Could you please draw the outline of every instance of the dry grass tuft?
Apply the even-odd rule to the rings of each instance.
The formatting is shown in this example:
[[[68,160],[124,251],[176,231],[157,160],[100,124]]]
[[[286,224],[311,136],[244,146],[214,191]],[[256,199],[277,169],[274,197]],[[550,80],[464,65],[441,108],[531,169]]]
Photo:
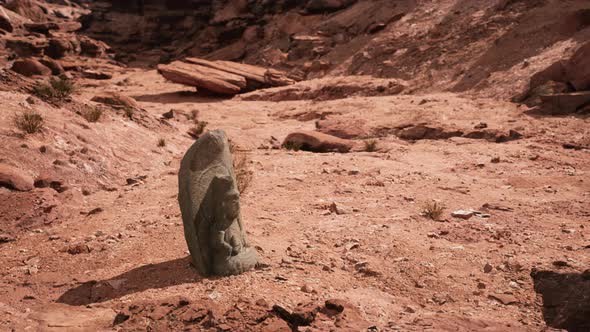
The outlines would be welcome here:
[[[232,154],[233,158],[233,163],[234,171],[239,192],[241,194],[245,193],[250,186],[253,178],[253,171],[248,167],[251,162],[250,157],[248,153],[244,151],[239,149],[236,145],[230,142],[230,150]]]
[[[442,216],[446,208],[442,203],[433,200],[425,203],[422,207],[421,215],[432,220],[439,221]]]
[[[364,150],[367,152],[373,152],[377,151],[378,147],[378,141],[374,139],[372,140],[368,140],[364,141]]]
[[[35,111],[31,110],[27,110],[15,115],[14,119],[14,123],[17,128],[29,134],[32,134],[38,132],[43,128],[44,124],[44,120],[41,114],[40,114]]]
[[[34,94],[40,98],[46,101],[58,102],[68,97],[75,91],[75,87],[72,81],[66,78],[62,77],[57,78],[53,77],[49,80],[49,83],[42,82],[38,82],[33,89]]]
[[[89,122],[94,123],[99,121],[102,116],[103,112],[103,110],[97,107],[91,107],[81,112],[81,116],[86,120]]]

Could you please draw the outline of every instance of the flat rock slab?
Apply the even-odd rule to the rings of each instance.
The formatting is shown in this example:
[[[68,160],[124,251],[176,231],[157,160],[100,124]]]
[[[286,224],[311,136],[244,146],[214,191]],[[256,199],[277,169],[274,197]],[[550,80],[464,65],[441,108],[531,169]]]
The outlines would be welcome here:
[[[37,331],[110,331],[116,314],[112,309],[104,308],[90,308],[73,306],[53,303],[55,304],[49,304],[31,313],[28,318],[38,324]]]
[[[23,173],[23,171],[9,166],[0,164],[0,187],[6,187],[13,190],[22,191],[29,191],[33,189],[34,182],[32,178],[27,175]]]
[[[550,107],[553,113],[559,114],[574,113],[584,106],[590,105],[590,91],[584,91],[580,92],[566,93],[561,93],[549,95],[541,95],[540,97],[544,105]]]
[[[283,143],[284,147],[295,150],[299,150],[315,152],[339,152],[343,153],[348,152],[353,148],[353,142],[349,140],[343,139],[330,135],[313,131],[298,131],[290,134],[286,137]]]
[[[220,94],[233,95],[240,93],[252,91],[261,88],[265,88],[288,85],[295,82],[290,79],[283,73],[275,70],[229,61],[211,61],[198,58],[186,58],[185,61],[176,61],[166,65],[158,65],[158,72],[167,79],[175,83],[191,86]]]

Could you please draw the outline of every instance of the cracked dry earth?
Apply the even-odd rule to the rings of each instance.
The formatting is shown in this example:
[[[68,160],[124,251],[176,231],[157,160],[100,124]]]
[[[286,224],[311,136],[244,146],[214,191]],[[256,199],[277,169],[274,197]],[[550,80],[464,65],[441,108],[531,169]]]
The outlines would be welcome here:
[[[566,149],[562,146],[588,136],[588,120],[574,117],[535,117],[513,104],[450,94],[356,97],[327,101],[297,101],[275,102],[212,99],[183,92],[187,88],[166,82],[154,72],[136,70],[116,76],[113,82],[128,78],[126,85],[108,86],[137,99],[144,111],[142,118],[152,126],[142,126],[111,112],[98,123],[71,130],[86,134],[91,153],[111,150],[103,156],[119,174],[84,197],[74,183],[69,198],[58,201],[64,217],[24,232],[13,242],[1,245],[1,330],[177,330],[275,330],[488,331],[543,331],[550,310],[543,307],[543,294],[535,292],[536,276],[553,272],[556,276],[579,275],[590,266],[589,215],[590,190],[588,150]],[[177,175],[180,159],[193,141],[186,133],[192,122],[181,115],[188,114],[197,109],[201,120],[209,122],[208,129],[224,128],[233,142],[249,153],[254,177],[248,192],[242,198],[242,214],[250,242],[258,249],[264,263],[259,269],[238,276],[204,279],[190,265],[177,200]],[[351,153],[315,153],[271,148],[271,135],[280,140],[294,130],[315,128],[315,115],[326,112],[343,121],[363,119],[368,138],[378,131],[419,124],[466,132],[483,122],[499,132],[518,131],[524,137],[503,143],[459,137],[405,141],[390,133],[380,134],[376,152],[364,152],[361,139]],[[350,305],[351,318],[337,320],[327,313],[307,326],[287,325],[285,317],[300,304],[321,306],[330,299],[339,299]],[[42,143],[57,151],[63,146],[51,135],[24,138],[33,155]],[[434,199],[446,207],[439,222],[420,216],[423,206]],[[74,99],[87,100],[104,86],[83,85]],[[483,212],[467,220],[451,217],[453,211],[472,209]],[[48,119],[48,127],[60,128],[65,120],[56,115]],[[175,108],[176,116],[164,124],[159,122],[161,114]],[[6,143],[18,147],[24,140],[5,136]],[[8,105],[16,105],[27,96],[13,94]],[[192,310],[172,315],[177,305]],[[158,138],[166,139],[166,147],[157,147]],[[301,114],[310,114],[307,121],[298,120]],[[569,289],[571,297],[584,290]],[[115,135],[108,126],[121,129]],[[124,179],[135,178],[129,186]]]

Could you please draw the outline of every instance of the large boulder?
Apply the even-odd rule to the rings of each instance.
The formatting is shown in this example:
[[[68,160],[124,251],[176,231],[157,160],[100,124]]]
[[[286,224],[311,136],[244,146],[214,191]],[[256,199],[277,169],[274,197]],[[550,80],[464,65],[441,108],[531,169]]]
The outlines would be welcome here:
[[[578,91],[586,90],[590,90],[590,41],[577,50],[570,60],[566,63],[565,68],[567,74],[567,78],[570,84]]]
[[[158,65],[158,72],[167,79],[173,82],[204,89],[215,93],[232,95],[238,93],[247,86],[245,77],[212,68],[176,61],[168,65]]]
[[[76,53],[78,45],[76,44],[78,43],[66,38],[53,38],[49,40],[49,44],[45,49],[45,54],[52,58],[57,59],[63,58],[65,55]]]
[[[14,168],[4,164],[0,164],[0,187],[5,187],[12,190],[21,191],[29,191],[33,189],[34,182],[32,178],[25,174],[22,170]]]
[[[590,91],[582,91],[580,92],[566,93],[562,93],[547,95],[541,95],[540,97],[543,103],[543,106],[549,111],[554,114],[563,114],[574,113],[587,106],[590,106]]]
[[[39,75],[45,76],[49,76],[52,74],[52,70],[46,66],[36,59],[29,58],[27,59],[22,59],[16,60],[11,68],[13,71],[25,76],[29,77]]]
[[[290,149],[317,152],[339,152],[343,153],[348,152],[352,149],[353,145],[351,141],[343,139],[330,135],[313,131],[298,131],[290,134],[286,137],[283,143],[283,147]]]

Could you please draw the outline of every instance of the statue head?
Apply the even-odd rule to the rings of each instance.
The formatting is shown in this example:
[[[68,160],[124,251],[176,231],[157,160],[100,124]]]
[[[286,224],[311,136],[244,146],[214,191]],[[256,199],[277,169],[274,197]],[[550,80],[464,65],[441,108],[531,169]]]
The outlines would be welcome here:
[[[239,199],[240,199],[239,192],[235,187],[233,179],[231,176],[215,177],[212,184],[214,186],[216,193],[215,198],[219,200],[217,206],[221,209],[218,215],[223,216],[226,222],[230,222],[239,217],[240,208]]]

